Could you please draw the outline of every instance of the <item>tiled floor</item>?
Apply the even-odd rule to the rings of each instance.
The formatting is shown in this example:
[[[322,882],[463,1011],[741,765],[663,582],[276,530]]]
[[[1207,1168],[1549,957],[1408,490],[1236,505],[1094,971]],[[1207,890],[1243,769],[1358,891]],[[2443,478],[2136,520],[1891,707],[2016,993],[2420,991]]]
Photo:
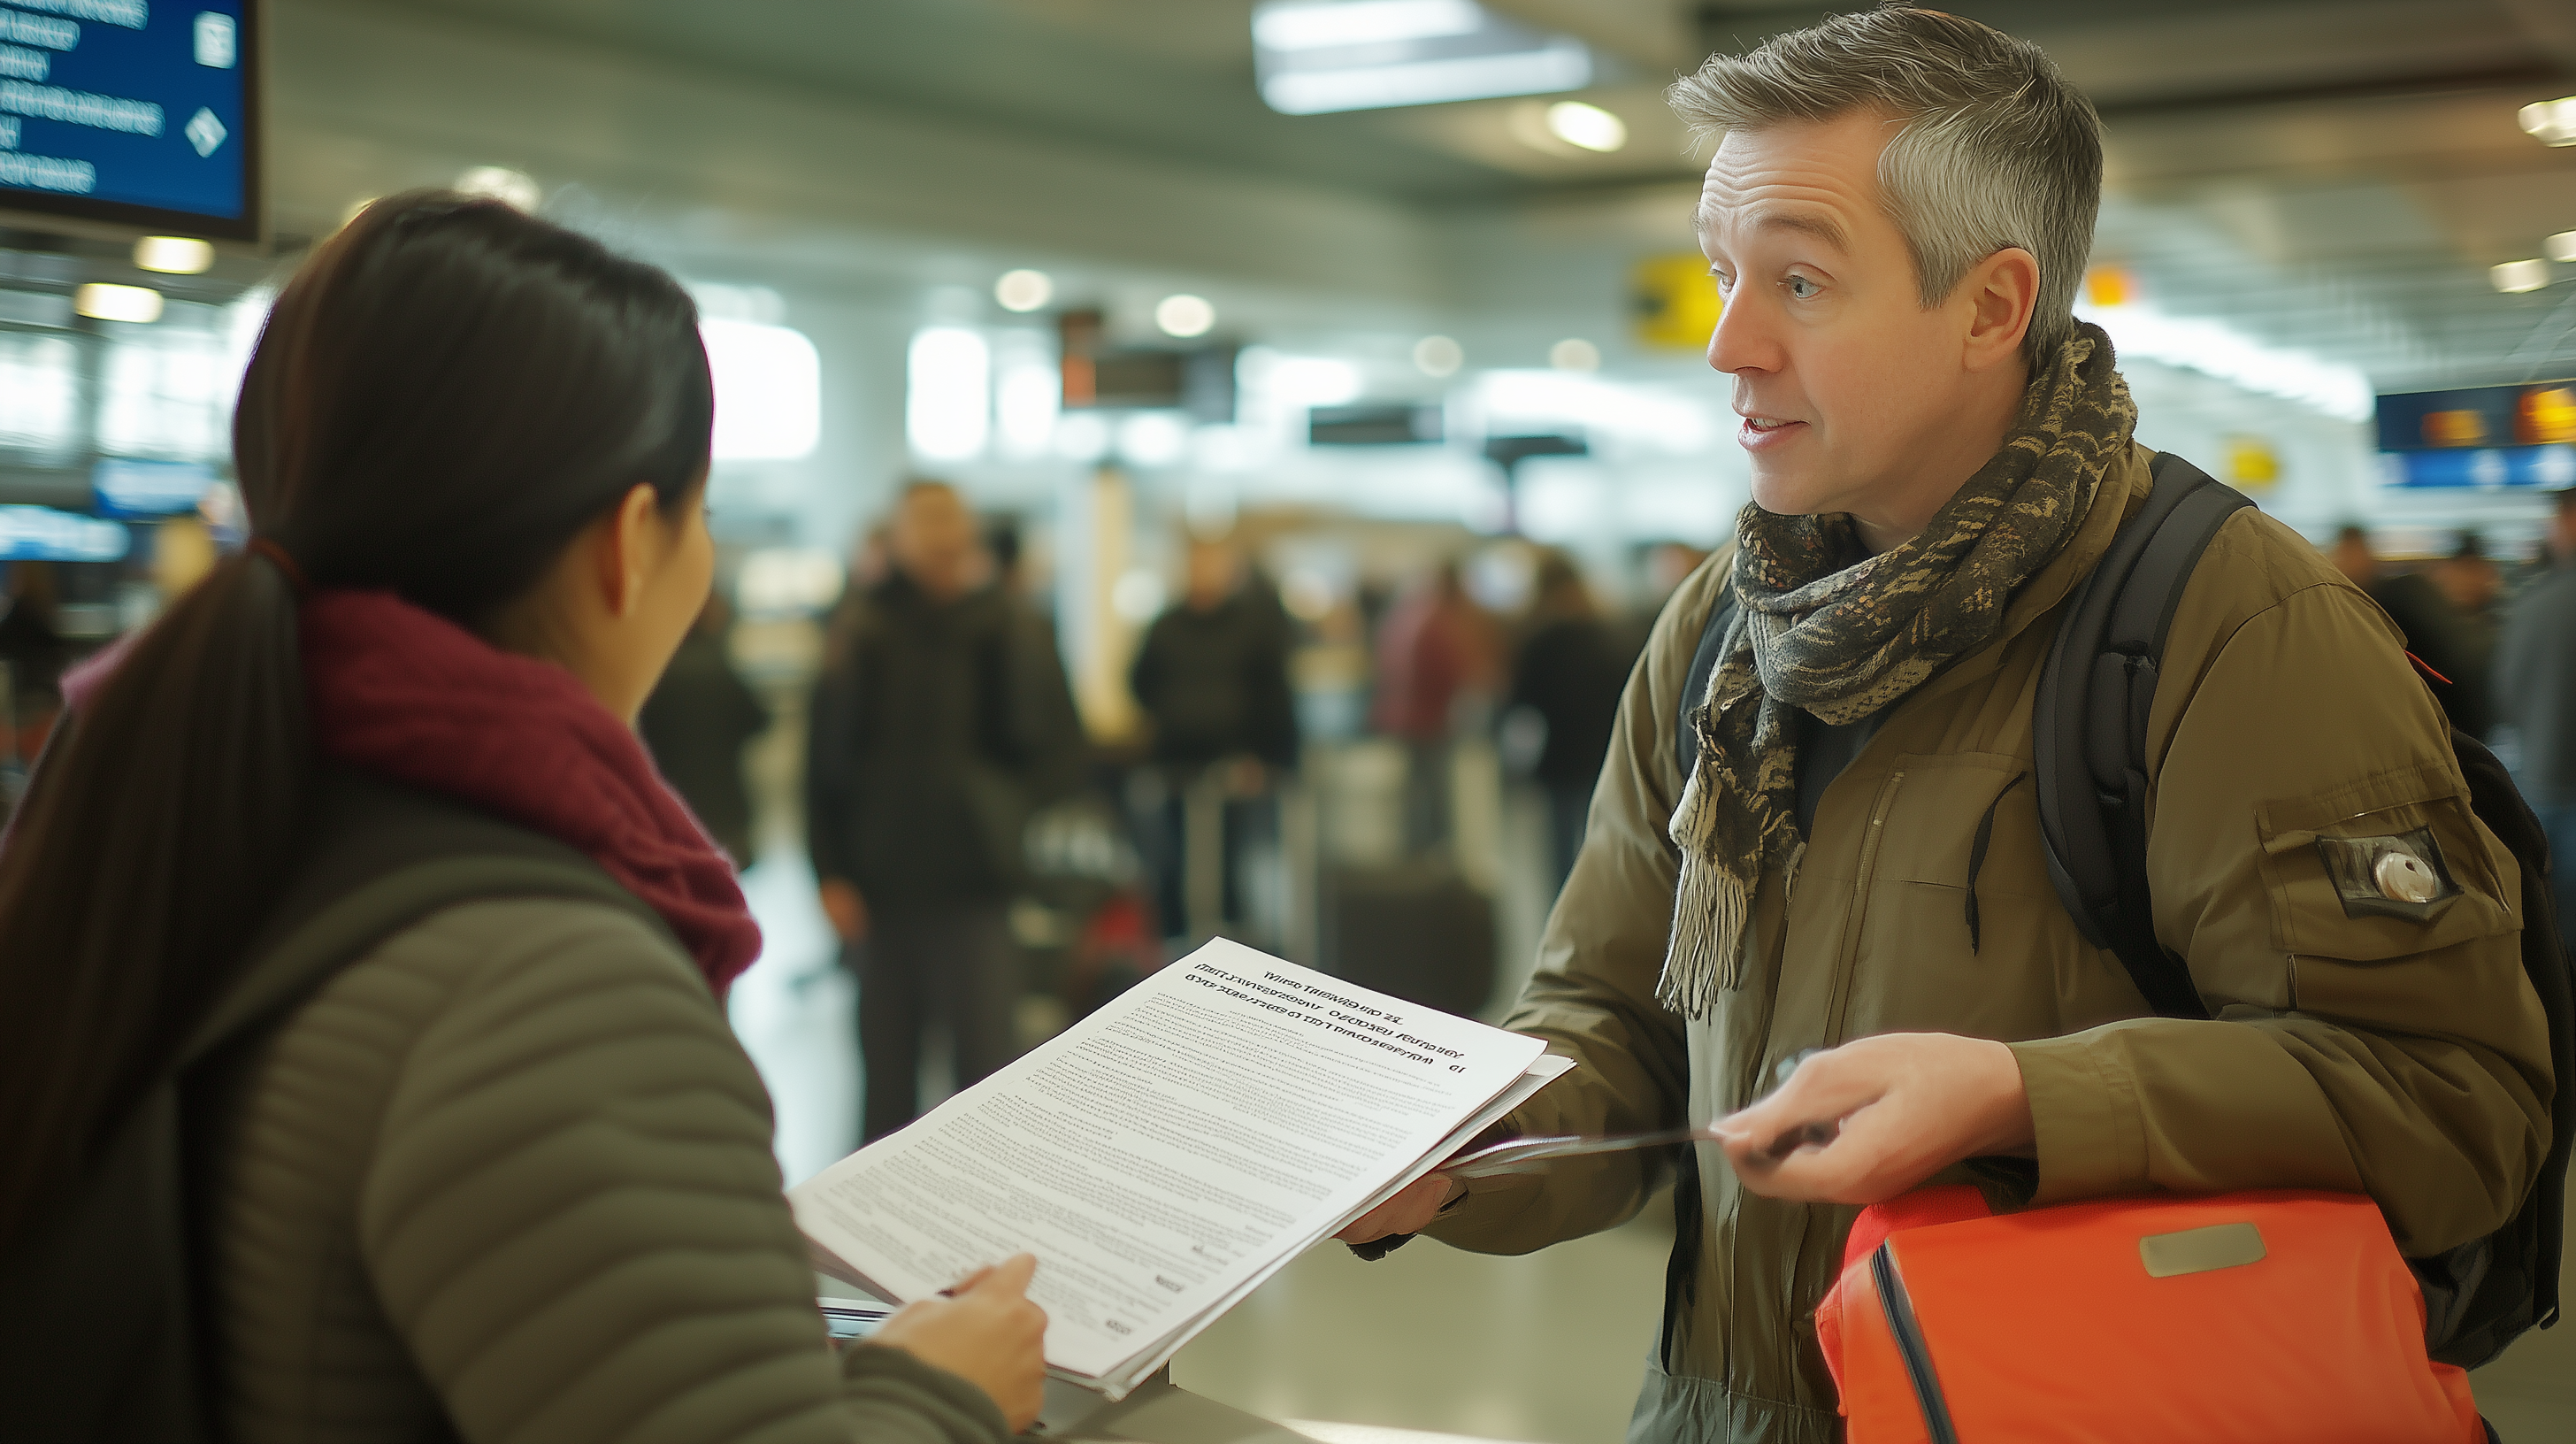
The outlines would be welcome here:
[[[1671,1235],[1661,1203],[1626,1228],[1519,1258],[1487,1258],[1420,1241],[1372,1265],[1329,1243],[1295,1262],[1179,1355],[1174,1378],[1185,1387],[1266,1416],[1402,1426],[1549,1444],[1613,1444],[1620,1440],[1660,1308],[1661,1266]],[[733,1019],[774,1094],[781,1162],[791,1183],[830,1163],[852,1146],[858,1085],[849,1019],[854,989],[836,965],[802,857],[781,850],[746,875],[745,884],[769,940],[764,957],[733,991]],[[2481,1405],[2509,1444],[2576,1442],[2576,1325],[2529,1335],[2475,1380]],[[1507,917],[1506,927],[1527,936],[1535,922]],[[2576,1303],[2576,1269],[2569,1270],[2568,1295]]]

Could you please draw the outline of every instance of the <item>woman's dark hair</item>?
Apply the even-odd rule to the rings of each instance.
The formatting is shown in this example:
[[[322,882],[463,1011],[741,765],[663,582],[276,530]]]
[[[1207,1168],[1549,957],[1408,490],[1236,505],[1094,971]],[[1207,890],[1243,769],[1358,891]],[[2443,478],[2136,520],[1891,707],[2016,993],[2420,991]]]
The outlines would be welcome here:
[[[667,274],[497,202],[427,190],[381,199],[316,250],[280,294],[244,376],[233,428],[238,481],[256,536],[285,553],[311,586],[383,589],[471,628],[526,592],[574,536],[639,484],[653,485],[666,515],[692,504],[709,456],[713,393],[691,299]],[[14,1237],[50,1195],[69,1186],[219,998],[299,857],[315,767],[300,660],[297,589],[277,562],[249,549],[224,561],[149,628],[50,745],[0,852],[0,1244]]]

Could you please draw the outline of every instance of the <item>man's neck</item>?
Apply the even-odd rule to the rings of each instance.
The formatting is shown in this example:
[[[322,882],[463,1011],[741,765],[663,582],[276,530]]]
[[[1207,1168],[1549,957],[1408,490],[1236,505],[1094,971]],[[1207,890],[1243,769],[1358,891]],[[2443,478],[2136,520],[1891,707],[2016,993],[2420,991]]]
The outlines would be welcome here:
[[[1956,420],[1922,448],[1906,482],[1892,490],[1885,505],[1852,516],[1861,545],[1872,555],[1889,550],[1922,533],[1936,514],[1997,454],[2020,416],[2029,381],[2027,364],[2016,360],[2010,368],[1974,390],[1955,414]]]

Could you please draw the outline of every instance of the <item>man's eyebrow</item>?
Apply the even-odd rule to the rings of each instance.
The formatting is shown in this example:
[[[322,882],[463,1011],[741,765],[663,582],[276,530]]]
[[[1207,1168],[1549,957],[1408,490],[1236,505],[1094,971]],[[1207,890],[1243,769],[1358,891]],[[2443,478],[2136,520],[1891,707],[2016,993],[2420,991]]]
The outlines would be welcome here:
[[[1848,235],[1832,216],[1807,212],[1766,209],[1753,214],[1748,224],[1753,228],[1764,230],[1785,230],[1809,235],[1845,254],[1850,252]],[[1707,206],[1703,203],[1694,214],[1695,228],[1705,231],[1713,218]]]

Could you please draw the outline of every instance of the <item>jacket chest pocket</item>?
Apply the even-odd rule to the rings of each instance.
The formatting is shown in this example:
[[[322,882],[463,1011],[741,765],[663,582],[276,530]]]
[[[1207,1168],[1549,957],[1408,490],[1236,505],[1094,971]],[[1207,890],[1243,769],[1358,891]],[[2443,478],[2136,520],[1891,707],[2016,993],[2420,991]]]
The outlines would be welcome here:
[[[2133,990],[2106,957],[2083,940],[2048,879],[2029,761],[2002,753],[1953,753],[1899,758],[1893,766],[1904,778],[1870,821],[1852,907],[1838,1037],[1927,1029],[2006,1039],[2046,1036],[2139,1011]]]
[[[1875,848],[1862,884],[1913,883],[1967,890],[1973,869],[1980,892],[1999,885],[2008,891],[2054,897],[2043,867],[2039,865],[2036,807],[2027,760],[1994,753],[1954,753],[1931,756],[1909,755],[1895,760],[1894,769],[1903,773],[1903,784],[1870,822],[1876,837],[1864,839],[1864,849]],[[1977,846],[1981,825],[1986,833],[1984,849]]]

